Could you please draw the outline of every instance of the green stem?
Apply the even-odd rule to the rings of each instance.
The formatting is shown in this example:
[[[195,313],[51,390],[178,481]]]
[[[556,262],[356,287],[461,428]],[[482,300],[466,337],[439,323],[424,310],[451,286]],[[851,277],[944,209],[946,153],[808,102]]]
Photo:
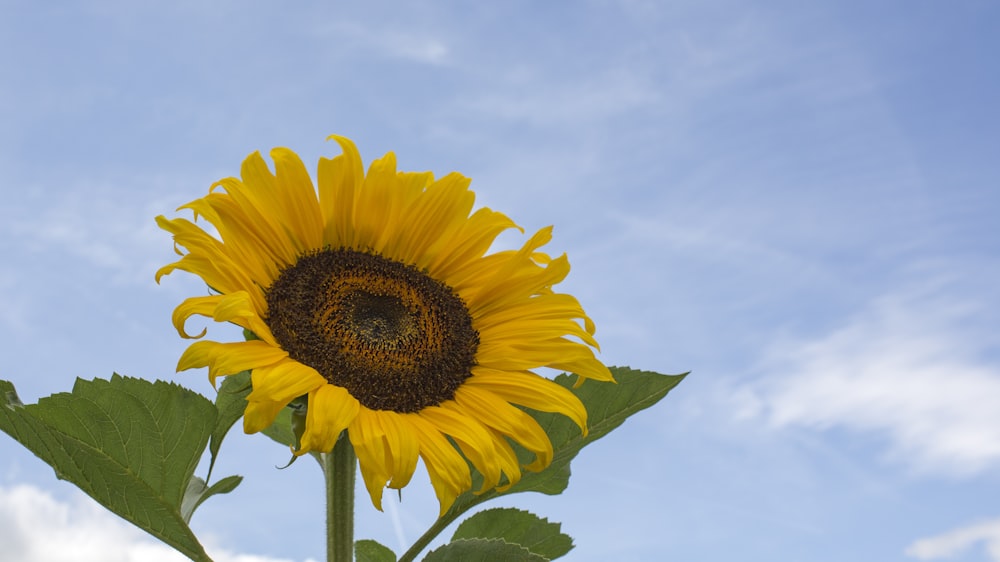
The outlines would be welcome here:
[[[398,560],[398,562],[412,562],[428,544],[452,522],[458,517],[458,514],[449,517],[450,513],[446,515],[436,521]]]
[[[397,562],[411,562],[447,527],[469,509],[497,495],[495,490],[491,490],[481,495],[477,496],[475,500],[467,504],[463,504],[461,508],[454,506],[450,509],[441,517],[399,558]]]
[[[327,512],[327,562],[353,562],[354,540],[354,500],[356,465],[356,458],[353,448],[345,430],[330,453],[323,454],[323,464],[326,488]]]

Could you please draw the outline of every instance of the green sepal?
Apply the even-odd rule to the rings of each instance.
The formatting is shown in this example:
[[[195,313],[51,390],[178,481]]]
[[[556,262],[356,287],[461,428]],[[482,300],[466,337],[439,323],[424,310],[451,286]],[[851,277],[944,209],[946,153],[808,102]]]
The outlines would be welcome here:
[[[355,562],[397,562],[396,554],[389,548],[373,540],[367,539],[359,540],[354,542],[355,554]]]
[[[287,407],[290,411],[290,427],[294,440],[293,446],[295,450],[301,449],[301,439],[304,432],[305,434],[308,403],[308,396],[300,396],[289,403]]]
[[[452,537],[452,541],[463,539],[499,539],[522,546],[531,552],[551,560],[561,557],[568,553],[574,546],[571,537],[561,532],[561,524],[552,522],[526,511],[514,508],[493,508],[474,514],[460,524]]]
[[[294,448],[295,444],[295,436],[292,427],[291,419],[292,409],[286,406],[280,410],[274,421],[271,425],[261,431],[261,433],[278,443],[284,445],[289,448]]]
[[[501,539],[460,539],[433,550],[424,558],[424,562],[548,562],[546,557],[536,554],[517,544],[509,543]]]
[[[301,436],[305,429],[306,397],[301,397],[294,400],[287,406],[281,409],[276,417],[275,421],[261,432],[274,441],[295,450],[299,447]],[[322,469],[323,465],[321,454],[312,450],[309,455],[313,457]],[[293,456],[285,466],[279,468],[287,468],[299,457]]]
[[[201,492],[184,504],[195,469],[216,424],[216,408],[209,400],[190,390],[172,383],[122,377],[116,374],[109,380],[77,380],[71,393],[58,393],[42,399],[35,405],[21,405],[11,382],[0,380],[0,428],[53,468],[57,477],[73,483],[103,506],[196,561],[211,561],[187,524],[191,512],[204,498],[235,486],[233,477]]]

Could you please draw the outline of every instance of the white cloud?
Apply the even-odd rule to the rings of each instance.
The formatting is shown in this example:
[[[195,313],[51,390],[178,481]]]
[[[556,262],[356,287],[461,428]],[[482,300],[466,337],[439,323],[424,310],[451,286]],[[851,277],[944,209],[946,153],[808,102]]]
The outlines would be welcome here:
[[[4,271],[0,273],[0,295],[4,296],[4,306],[0,308],[0,327],[8,328],[13,332],[25,332],[30,324],[27,319],[30,318],[30,312],[23,299],[11,298],[15,291],[16,283],[15,275],[8,271]]]
[[[879,299],[847,325],[815,341],[787,341],[771,349],[762,367],[767,374],[739,391],[744,414],[762,416],[777,426],[804,426],[822,429],[836,427],[880,433],[888,438],[891,456],[919,470],[962,476],[974,474],[1000,464],[1000,374],[1000,365],[988,358],[988,351],[997,339],[977,320],[987,307],[925,290]]]
[[[474,113],[506,121],[519,120],[535,125],[571,124],[590,123],[617,116],[642,107],[650,107],[662,102],[662,96],[646,77],[637,69],[618,68],[582,78],[556,79],[546,76],[542,70],[519,67],[507,74],[505,81],[498,86],[499,91],[491,91],[461,102]]]
[[[48,199],[43,205],[29,196],[21,205],[16,203],[0,215],[0,234],[18,241],[20,251],[43,253],[64,252],[108,274],[111,283],[147,285],[152,283],[153,273],[170,256],[170,235],[158,229],[154,221],[154,215],[168,213],[182,201],[174,197],[143,199],[131,196],[120,188],[80,186],[62,191],[61,197]]]
[[[339,50],[346,47],[392,59],[396,59],[431,65],[442,65],[448,63],[451,52],[447,44],[438,37],[425,32],[421,33],[412,31],[411,26],[392,27],[384,24],[377,27],[370,26],[347,20],[342,20],[331,23],[325,22],[316,25],[312,31],[316,36],[337,45]]]
[[[992,561],[1000,562],[1000,518],[949,531],[939,535],[921,539],[916,541],[907,548],[905,552],[908,556],[923,560],[934,560],[951,558],[962,553],[977,543],[983,543]]]
[[[71,502],[62,502],[44,490],[28,485],[18,485],[13,487],[0,487],[0,559],[27,562],[185,562],[187,558],[115,516],[80,493]],[[215,562],[291,562],[290,560],[236,553],[206,544],[206,549]]]

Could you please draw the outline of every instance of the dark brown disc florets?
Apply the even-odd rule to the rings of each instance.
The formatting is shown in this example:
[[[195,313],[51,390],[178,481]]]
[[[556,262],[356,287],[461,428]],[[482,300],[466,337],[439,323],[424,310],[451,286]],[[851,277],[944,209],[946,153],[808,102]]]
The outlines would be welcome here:
[[[267,323],[278,343],[294,359],[315,369],[331,383],[345,388],[368,409],[415,412],[454,397],[455,391],[470,375],[479,341],[466,305],[450,287],[412,266],[371,253],[342,248],[322,250],[299,257],[297,262],[282,271],[266,293],[268,308]]]

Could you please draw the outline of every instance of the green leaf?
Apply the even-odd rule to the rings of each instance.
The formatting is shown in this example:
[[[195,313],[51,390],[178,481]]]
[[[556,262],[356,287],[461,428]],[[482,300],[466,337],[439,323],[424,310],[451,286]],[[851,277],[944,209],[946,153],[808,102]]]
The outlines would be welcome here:
[[[561,524],[550,522],[527,511],[514,508],[494,508],[477,513],[462,522],[454,533],[452,540],[467,539],[499,539],[522,546],[531,552],[551,560],[566,555],[573,547],[572,538],[561,532]]]
[[[554,451],[553,461],[548,468],[540,472],[525,472],[518,483],[502,494],[493,490],[475,496],[471,491],[460,495],[444,517],[453,520],[472,507],[500,495],[531,491],[552,495],[560,494],[567,487],[570,474],[570,463],[584,446],[591,444],[622,424],[628,417],[653,405],[666,396],[688,374],[674,375],[664,375],[652,372],[635,370],[625,367],[611,367],[617,383],[587,381],[578,388],[572,388],[578,378],[574,375],[562,374],[553,380],[574,392],[587,409],[589,433],[584,438],[576,424],[564,415],[528,410],[547,433],[552,443]],[[523,457],[522,461],[528,461],[530,457]],[[473,473],[477,479],[481,479],[480,475]]]
[[[355,541],[355,562],[396,562],[397,558],[394,552],[387,547],[373,540],[367,539]]]
[[[519,545],[506,542],[501,539],[460,539],[432,551],[424,558],[424,562],[547,562],[547,558],[534,553]]]
[[[224,378],[217,395],[215,404],[218,411],[216,423],[210,438],[209,449],[211,456],[210,464],[206,480],[210,480],[219,449],[224,438],[235,423],[242,417],[246,407],[246,397],[251,390],[250,381],[250,371],[244,371],[237,374],[231,375]]]
[[[536,491],[551,495],[560,494],[567,486],[570,473],[570,462],[583,447],[603,437],[622,424],[628,417],[652,406],[663,398],[686,377],[687,373],[679,375],[664,375],[652,372],[634,370],[624,367],[610,368],[618,384],[588,381],[573,391],[584,404],[588,412],[589,433],[585,438],[574,423],[563,415],[541,412],[530,412],[540,424],[549,436],[555,450],[552,464],[546,470],[536,473],[529,472],[524,474],[520,482],[506,493]],[[571,389],[576,382],[577,377],[563,374],[555,379],[556,383]]]
[[[70,481],[107,508],[196,561],[211,561],[188,526],[182,511],[183,502],[198,461],[205,449],[216,420],[216,409],[210,401],[189,389],[162,381],[153,382],[114,375],[110,380],[76,381],[72,393],[59,393],[42,399],[35,405],[21,405],[11,382],[0,380],[0,428],[51,466],[58,478]]]
[[[212,495],[229,493],[239,485],[243,480],[242,476],[234,475],[222,479],[211,486],[207,486],[206,481],[197,476],[193,476],[189,483],[181,505],[181,514],[185,521],[189,523],[194,510],[203,502]]]

